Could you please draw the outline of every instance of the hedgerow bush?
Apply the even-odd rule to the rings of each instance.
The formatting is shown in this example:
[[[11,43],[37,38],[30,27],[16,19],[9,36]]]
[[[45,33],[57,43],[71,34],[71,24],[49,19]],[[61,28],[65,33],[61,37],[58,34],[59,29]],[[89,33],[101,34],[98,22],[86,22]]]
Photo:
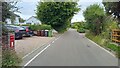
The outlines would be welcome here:
[[[30,25],[30,28],[35,31],[40,30],[51,30],[53,28],[49,25],[44,24],[40,25]]]
[[[8,68],[12,67],[10,68],[17,66],[17,68],[22,61],[21,58],[17,56],[16,52],[14,50],[6,49],[7,50],[2,50],[2,68],[6,68],[10,67]]]

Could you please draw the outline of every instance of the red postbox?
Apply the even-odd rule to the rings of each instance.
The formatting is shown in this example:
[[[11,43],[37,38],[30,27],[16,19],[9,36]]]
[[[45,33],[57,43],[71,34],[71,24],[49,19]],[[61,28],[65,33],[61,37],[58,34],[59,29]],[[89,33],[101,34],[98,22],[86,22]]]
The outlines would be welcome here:
[[[14,34],[10,34],[10,48],[13,49],[14,49],[14,45],[15,39]]]

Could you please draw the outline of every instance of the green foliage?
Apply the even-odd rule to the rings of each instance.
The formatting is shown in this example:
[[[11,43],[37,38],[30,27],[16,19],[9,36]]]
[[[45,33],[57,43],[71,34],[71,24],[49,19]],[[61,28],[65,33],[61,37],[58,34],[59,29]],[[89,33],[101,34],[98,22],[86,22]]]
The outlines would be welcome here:
[[[118,46],[114,44],[110,43],[109,44],[108,42],[107,47],[114,51],[117,51],[118,53]]]
[[[35,31],[40,30],[51,30],[53,28],[49,25],[44,24],[40,25],[30,25],[30,29]]]
[[[4,23],[6,18],[10,18],[11,13],[10,15],[11,12],[8,10],[10,10],[9,5],[7,2],[3,2],[2,5],[2,20]]]
[[[4,25],[6,24],[3,22],[1,23],[2,27],[2,35],[7,35],[9,31],[7,29]]]
[[[104,25],[103,30],[101,34],[105,39],[111,40],[111,35],[112,29],[118,29],[118,25],[116,21],[114,21],[114,19],[110,16],[108,16],[104,21]]]
[[[84,28],[80,28],[76,30],[80,33],[85,33],[85,29]]]
[[[51,30],[52,28],[50,25],[42,24],[40,27],[41,30]]]
[[[13,2],[2,2],[2,21],[5,22],[5,19],[8,18],[12,19],[12,21],[15,20],[16,13],[15,15],[14,12],[19,12],[19,8],[15,6],[17,5],[16,4],[19,2],[15,1],[11,1]]]
[[[24,22],[26,21],[22,18],[19,18],[19,21],[23,23]]]
[[[80,24],[78,22],[74,22],[76,23],[73,23],[71,27],[75,29],[78,29]]]
[[[73,23],[71,27],[75,29],[84,28],[86,28],[86,23],[84,22],[77,22]]]
[[[116,51],[116,55],[119,59],[120,57],[120,46],[117,45],[112,43],[108,43],[106,47],[114,51],[115,53]]]
[[[116,21],[110,16],[108,16],[104,21],[104,30],[108,31],[106,30],[110,29],[108,30],[117,29],[118,27],[118,25]]]
[[[120,58],[120,46],[118,46],[112,43],[107,39],[106,39],[101,35],[94,36],[92,33],[88,33],[87,32],[86,37],[90,39],[99,45],[107,49],[109,49],[115,52],[117,57]]]
[[[23,26],[32,26],[29,24],[22,24],[24,25],[20,25]],[[19,24],[18,26],[20,26]]]
[[[110,14],[108,17],[108,15],[106,16],[104,12],[103,8],[98,5],[95,4],[88,7],[84,13],[84,16],[87,23],[86,26],[87,24],[88,29],[90,29],[90,32],[87,33],[86,36],[87,37],[95,42],[101,46],[105,48],[113,51],[116,52],[116,57],[117,55],[119,59],[120,57],[120,46],[118,46],[112,43],[111,39],[111,35],[112,29],[117,29],[118,27],[118,25],[115,19],[113,19],[113,15],[111,15],[112,12],[112,14],[117,11],[118,11],[118,7],[116,6],[118,6],[118,3],[115,4],[117,5],[113,5],[112,1],[111,3],[106,3],[108,2],[104,3],[106,11],[106,12]],[[110,13],[108,12],[111,11]],[[117,7],[116,9],[115,7],[116,7]],[[119,18],[118,16],[117,18]]]
[[[117,57],[120,58],[120,46],[118,46],[118,53],[115,55],[119,56]]]
[[[3,50],[2,53],[2,67],[6,68],[10,66],[17,66],[22,62],[21,58],[17,56],[16,52],[12,50]]]
[[[76,5],[77,7],[77,2],[39,2],[38,6],[37,4],[37,9],[36,14],[38,19],[45,24],[51,25],[56,31],[60,32],[64,32],[69,27],[70,23],[71,20],[75,13],[76,14],[79,10],[78,6],[77,8]]]
[[[87,26],[90,30],[90,31],[94,33],[94,35],[97,35],[101,33],[103,27],[103,23],[104,17],[105,16],[104,9],[98,5],[96,4],[92,5],[91,5],[88,7],[87,8],[84,12],[84,16],[87,24],[89,26]]]
[[[85,27],[85,22],[77,22],[73,23],[71,27],[74,29],[77,29],[77,32],[81,33],[85,33],[85,31],[86,25]]]
[[[120,14],[119,16],[120,12],[120,9],[119,11],[120,7],[120,1],[118,2],[103,2],[103,4],[105,7],[106,13],[109,15],[114,15],[114,18],[117,18],[119,22],[120,25]],[[104,1],[105,0],[103,0],[103,1]]]
[[[29,26],[31,30],[35,31],[40,30],[40,25],[31,25]]]
[[[94,34],[92,33],[87,33],[86,36],[87,37],[95,42],[100,45],[103,46],[103,44],[105,41],[100,35],[94,36]]]

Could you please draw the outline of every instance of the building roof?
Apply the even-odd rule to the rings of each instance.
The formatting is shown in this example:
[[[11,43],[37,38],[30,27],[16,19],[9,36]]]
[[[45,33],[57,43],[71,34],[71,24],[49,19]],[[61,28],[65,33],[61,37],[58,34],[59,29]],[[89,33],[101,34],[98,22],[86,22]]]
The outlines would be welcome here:
[[[31,19],[31,18],[35,18],[38,19],[34,16],[31,16],[30,18],[25,21],[27,21]]]

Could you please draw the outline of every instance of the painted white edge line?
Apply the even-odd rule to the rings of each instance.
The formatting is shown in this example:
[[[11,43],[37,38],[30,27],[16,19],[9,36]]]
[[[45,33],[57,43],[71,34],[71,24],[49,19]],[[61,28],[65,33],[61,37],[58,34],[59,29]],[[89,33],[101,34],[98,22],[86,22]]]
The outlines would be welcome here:
[[[50,44],[47,46],[41,51],[36,55],[29,61],[23,66],[27,66],[29,64],[36,58],[43,52],[50,46]]]
[[[96,43],[86,37],[84,38],[86,38],[91,42],[97,46],[105,51],[114,57],[116,57],[114,54],[102,47]]]
[[[85,36],[86,40],[87,39],[94,44],[108,53],[114,57],[116,57],[114,54],[102,47],[96,43]],[[80,33],[79,35],[81,35]],[[84,35],[84,34],[83,33],[83,35]]]
[[[41,46],[35,49],[31,52],[24,56],[22,59],[26,58],[28,56],[40,48]],[[46,44],[44,42],[44,44],[42,46]]]

